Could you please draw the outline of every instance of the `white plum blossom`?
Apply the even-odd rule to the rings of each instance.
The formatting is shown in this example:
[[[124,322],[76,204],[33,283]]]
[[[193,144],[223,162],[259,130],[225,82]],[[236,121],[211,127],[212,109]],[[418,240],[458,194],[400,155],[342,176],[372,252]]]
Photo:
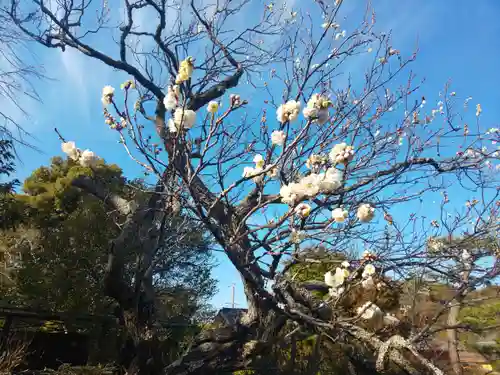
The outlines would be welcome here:
[[[253,176],[255,169],[256,168],[250,167],[245,167],[242,174],[242,177],[246,178],[251,177]]]
[[[331,271],[327,271],[324,276],[324,280],[325,284],[331,287],[335,286],[336,284],[335,277],[334,279],[334,275]]]
[[[311,206],[305,203],[300,203],[300,204],[296,206],[294,210],[295,214],[296,214],[302,218],[305,218],[309,216],[311,211]]]
[[[177,133],[178,131],[178,129],[173,119],[169,119],[167,124],[168,126],[169,131],[172,133]]]
[[[324,276],[325,280],[325,285],[326,283],[329,287],[336,288],[342,286],[345,280],[345,279],[349,277],[349,272],[347,269],[343,269],[338,267],[337,266],[336,271],[334,275],[331,271],[326,272]]]
[[[163,102],[165,107],[167,111],[170,111],[176,108],[178,103],[177,102],[176,100],[167,94],[164,98]]]
[[[108,86],[104,86],[102,90],[102,96],[101,100],[104,106],[111,104],[111,101],[114,94],[115,89],[111,86],[107,85]]]
[[[375,285],[375,283],[372,276],[374,275],[376,271],[375,267],[371,264],[366,264],[362,273],[362,278],[363,278],[362,282],[362,286],[367,289],[373,288]]]
[[[321,193],[331,193],[338,189],[341,185],[341,179],[342,177],[340,172],[334,168],[330,168],[324,173],[311,173],[303,178],[298,182],[282,186],[280,193],[282,198],[282,202],[290,204],[300,200],[305,197],[309,198],[313,198]]]
[[[215,114],[218,110],[219,106],[218,102],[214,101],[210,101],[207,105],[207,111],[210,113]]]
[[[253,160],[253,161],[256,165],[257,168],[263,168],[265,163],[264,159],[261,154],[256,154]]]
[[[321,27],[325,29],[328,28],[332,28],[336,29],[341,26],[338,23],[334,22],[326,22],[322,24]]]
[[[271,137],[271,141],[273,145],[283,146],[286,140],[286,135],[284,131],[278,130],[276,130],[272,132]]]
[[[280,105],[277,110],[277,117],[278,121],[282,123],[289,122],[293,122],[297,119],[300,112],[301,104],[300,102],[294,100],[290,100],[284,104]]]
[[[179,102],[180,94],[180,88],[177,84],[173,86],[169,86],[168,89],[167,94],[165,97],[163,102],[165,107],[168,111],[170,111],[174,109],[178,106]]]
[[[427,245],[430,251],[437,252],[439,252],[445,249],[445,247],[446,247],[442,241],[436,239],[431,237],[431,238],[428,240]]]
[[[75,142],[71,141],[66,142],[62,143],[61,147],[63,152],[71,159],[76,161],[79,157],[79,151],[77,147],[76,146]]]
[[[318,117],[318,110],[319,109],[315,108],[306,107],[305,109],[304,107],[303,114],[306,119]]]
[[[345,37],[346,35],[346,30],[341,31],[343,32],[336,33],[335,38],[335,40],[338,40]]]
[[[181,84],[181,83],[186,81],[191,78],[194,68],[193,61],[192,57],[187,57],[186,59],[180,62],[179,69],[177,74],[175,83],[177,84]]]
[[[288,185],[283,185],[280,189],[281,202],[291,205],[296,201],[300,200],[302,197],[299,193],[297,188],[298,184],[294,183],[292,183]]]
[[[375,208],[374,208],[369,204],[366,203],[359,206],[357,211],[357,215],[358,219],[362,222],[368,222],[372,220],[374,218],[375,214]]]
[[[318,174],[312,173],[311,174],[303,178],[299,181],[299,185],[300,193],[305,196],[310,197],[314,197],[319,194],[320,184],[320,177]]]
[[[305,195],[304,188],[303,184],[297,183],[291,183],[287,185],[283,185],[280,189],[280,193],[281,199],[283,203],[292,204],[303,199]]]
[[[461,254],[461,258],[463,262],[469,262],[471,258],[471,254],[467,251],[469,250],[463,249]]]
[[[99,159],[95,153],[89,150],[84,150],[81,154],[79,161],[82,166],[87,167],[94,167]]]
[[[296,196],[293,191],[291,184],[289,185],[282,185],[280,189],[280,191],[281,201],[284,203],[291,204],[295,201],[296,197]]]
[[[174,117],[173,120],[177,130],[184,129],[189,129],[193,127],[196,121],[196,112],[193,111],[188,109],[181,108],[177,108],[174,113]]]
[[[363,306],[359,307],[358,308],[356,313],[361,314],[361,318],[368,320],[375,318],[383,317],[384,315],[381,309],[376,305],[372,302],[366,302]]]
[[[327,122],[329,117],[328,108],[333,104],[328,97],[318,94],[313,94],[307,103],[307,107],[303,110],[303,114],[306,119],[311,119],[321,125]]]
[[[363,271],[362,276],[362,277],[366,277],[374,275],[376,271],[375,267],[371,264],[366,264]]]
[[[349,268],[350,267],[350,263],[348,261],[344,261],[341,263],[341,267],[345,268]]]
[[[103,87],[102,94],[104,96],[113,96],[114,94],[115,89],[112,86],[108,85]]]
[[[290,241],[293,243],[297,244],[303,241],[306,237],[306,233],[302,231],[298,230],[292,230],[290,236]]]
[[[309,170],[310,169],[317,167],[319,167],[324,164],[325,164],[327,160],[326,159],[324,156],[312,154],[309,157],[306,161],[306,166]]]
[[[344,286],[339,288],[329,288],[329,295],[334,298],[340,297],[344,292],[345,290]]]
[[[348,211],[342,208],[334,208],[336,209],[332,210],[332,218],[333,218],[335,222],[340,223],[346,222],[345,221],[348,216]]]
[[[354,150],[352,146],[348,145],[344,142],[343,143],[337,144],[333,147],[329,155],[330,160],[334,163],[343,163],[345,164],[352,160],[354,156]]]
[[[319,183],[319,188],[320,192],[327,193],[331,193],[340,188],[342,184],[342,173],[335,168],[328,168],[326,173],[321,173],[318,175]]]

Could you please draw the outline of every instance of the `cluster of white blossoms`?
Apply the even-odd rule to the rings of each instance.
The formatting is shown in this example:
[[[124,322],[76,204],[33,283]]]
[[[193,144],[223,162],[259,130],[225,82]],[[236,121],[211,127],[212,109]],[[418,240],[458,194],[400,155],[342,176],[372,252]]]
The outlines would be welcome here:
[[[318,94],[314,94],[309,100],[306,107],[303,111],[303,114],[306,119],[311,119],[321,125],[327,122],[329,118],[329,114],[328,110],[332,105],[332,103],[328,97]]]
[[[331,193],[340,188],[342,179],[341,173],[336,168],[328,168],[324,173],[312,173],[304,177],[297,183],[294,182],[287,185],[283,185],[280,190],[281,202],[289,204],[294,204],[306,198],[313,198],[321,193]]]
[[[192,57],[189,57],[182,61],[181,61],[176,79],[175,83],[177,84],[181,84],[181,83],[190,79],[193,73],[194,68],[193,61]]]
[[[189,57],[181,62],[178,73],[176,78],[175,85],[168,87],[167,93],[164,98],[163,103],[165,107],[169,112],[175,109],[173,118],[169,119],[168,124],[169,131],[172,133],[176,133],[184,130],[191,129],[194,125],[196,121],[196,112],[182,107],[180,103],[181,93],[179,84],[187,80],[191,77],[194,68],[192,58]]]
[[[103,88],[102,93],[101,101],[104,106],[111,104],[115,89],[111,86],[108,85]]]
[[[271,137],[271,141],[273,145],[282,146],[283,146],[286,140],[286,135],[284,131],[278,130],[276,130],[272,132]]]
[[[165,97],[163,102],[165,107],[168,111],[170,111],[176,108],[179,104],[180,93],[180,89],[179,85],[175,85],[173,86],[169,86]]]
[[[75,142],[70,141],[62,143],[61,147],[63,152],[68,155],[69,158],[73,160],[78,162],[81,166],[88,167],[94,167],[99,159],[99,158],[93,151],[87,150],[82,151],[76,147]]]
[[[465,269],[470,270],[472,267],[473,263],[473,259],[471,254],[467,249],[463,249],[460,258],[462,259],[460,259]]]
[[[461,258],[463,262],[469,262],[471,259],[471,255],[468,250],[464,249],[463,249],[461,254]]]
[[[256,154],[253,160],[255,164],[255,167],[245,167],[243,171],[242,177],[246,178],[253,177],[253,181],[256,183],[260,182],[263,178],[263,174],[260,173],[264,170],[264,165],[265,161],[261,154]]]
[[[335,273],[328,271],[324,276],[325,284],[330,287],[329,292],[330,296],[337,297],[341,295],[345,290],[344,284],[347,278],[349,277],[350,273],[348,269],[350,266],[349,262],[345,261],[341,263],[341,267],[337,267]]]
[[[301,104],[300,102],[294,100],[290,100],[284,104],[280,105],[277,110],[277,118],[280,123],[293,122],[297,120],[300,112]]]
[[[306,161],[306,167],[309,169],[316,169],[320,168],[326,164],[327,164],[327,159],[325,156],[313,154]]]
[[[365,203],[358,207],[358,211],[356,215],[361,222],[366,223],[372,220],[375,216],[375,209],[367,203]],[[337,223],[342,223],[346,221],[349,214],[347,210],[342,207],[338,207],[332,210],[332,219]]]
[[[349,261],[344,261],[341,263],[341,267],[337,267],[335,273],[328,271],[324,276],[325,283],[329,288],[329,292],[330,296],[335,297],[339,296],[345,291],[346,281],[350,275],[349,269],[350,265]],[[371,264],[366,264],[363,270],[362,275],[362,279],[361,283],[364,288],[369,289],[375,287],[375,283],[373,277],[376,272],[375,267]]]
[[[331,28],[336,29],[340,27],[340,25],[338,23],[334,22],[326,22],[322,24],[321,27],[325,29],[327,28]]]
[[[428,250],[431,252],[435,252],[436,253],[441,252],[446,249],[446,246],[443,242],[443,241],[435,239],[434,237],[430,237],[427,243]]]
[[[303,241],[306,237],[306,233],[303,231],[292,229],[290,236],[290,242],[297,244],[298,244]]]
[[[186,109],[180,107],[175,110],[173,119],[169,119],[168,123],[169,131],[173,133],[181,131],[183,129],[189,129],[193,127],[196,121],[196,112],[192,110]]]
[[[362,273],[362,286],[367,289],[372,289],[375,285],[373,278],[373,274],[374,275],[376,271],[375,267],[371,264],[366,264]]]
[[[332,162],[336,164],[346,164],[353,159],[354,155],[354,148],[351,146],[343,142],[344,143],[337,144],[334,146],[330,152],[329,157]]]
[[[362,222],[368,222],[372,220],[374,218],[375,214],[375,208],[373,207],[369,204],[365,203],[366,204],[362,204],[358,207],[357,214],[358,219]]]

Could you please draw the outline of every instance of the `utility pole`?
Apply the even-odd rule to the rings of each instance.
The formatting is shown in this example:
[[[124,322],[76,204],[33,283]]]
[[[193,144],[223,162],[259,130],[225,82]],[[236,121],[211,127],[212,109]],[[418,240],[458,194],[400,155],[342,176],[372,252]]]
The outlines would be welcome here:
[[[233,283],[232,286],[232,292],[231,301],[231,305],[234,310],[235,306],[235,283]]]
[[[223,304],[225,305],[229,305],[233,310],[238,304],[237,302],[236,304],[235,297],[236,299],[235,293],[236,287],[236,283],[232,283],[230,287],[231,289],[231,301],[226,303]]]

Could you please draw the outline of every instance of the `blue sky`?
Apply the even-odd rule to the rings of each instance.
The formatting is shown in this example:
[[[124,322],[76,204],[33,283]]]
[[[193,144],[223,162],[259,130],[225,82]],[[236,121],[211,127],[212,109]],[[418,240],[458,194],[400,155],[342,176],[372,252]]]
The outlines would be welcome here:
[[[425,0],[415,1],[377,0],[372,3],[377,15],[377,30],[392,31],[393,45],[404,53],[410,53],[418,43],[420,51],[416,62],[410,66],[418,77],[426,79],[422,92],[433,104],[439,100],[437,95],[447,80],[452,80],[453,90],[463,97],[473,96],[472,104],[481,103],[483,110],[482,122],[485,127],[499,127],[500,119],[500,52],[495,43],[500,30],[497,18],[500,13],[500,3],[495,0],[485,0],[474,2],[463,0]],[[79,147],[92,149],[109,163],[116,163],[124,169],[126,176],[131,178],[141,176],[141,168],[129,159],[117,141],[117,136],[104,125],[100,97],[102,87],[108,83],[116,87],[128,77],[74,51],[49,50],[36,46],[33,50],[54,81],[46,81],[37,85],[43,103],[20,99],[32,117],[27,119],[10,107],[13,115],[33,137],[31,142],[40,152],[24,148],[20,149],[21,162],[18,166],[17,177],[22,180],[35,168],[47,164],[52,156],[61,155],[60,144],[52,128],[57,127],[65,137],[76,141]],[[216,253],[220,265],[213,273],[219,281],[219,292],[212,301],[215,307],[220,308],[231,299],[231,283],[237,283],[236,302],[244,305],[244,297],[238,274],[222,255]],[[349,32],[350,23],[363,12],[365,1],[345,0],[338,22]],[[350,71],[352,75],[361,74],[354,63]],[[293,2],[287,1],[290,7],[294,6]],[[147,17],[142,17],[143,22],[147,22]],[[318,18],[318,29],[322,21]],[[0,103],[5,106],[9,103]]]

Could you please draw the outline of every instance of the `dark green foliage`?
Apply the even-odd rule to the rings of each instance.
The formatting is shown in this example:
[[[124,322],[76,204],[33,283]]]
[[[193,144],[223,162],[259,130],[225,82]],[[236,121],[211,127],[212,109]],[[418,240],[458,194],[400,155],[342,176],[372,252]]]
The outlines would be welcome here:
[[[13,190],[20,182],[16,179],[10,179],[10,176],[15,172],[14,163],[15,157],[12,140],[8,139],[0,139],[0,229],[12,228],[17,223],[21,216],[19,207],[16,207],[15,201],[12,196]]]
[[[117,165],[107,165],[101,162],[94,171],[80,166],[71,161],[57,157],[52,159],[51,166],[38,168],[23,183],[24,194],[18,194],[13,198],[22,216],[22,224],[16,231],[4,230],[0,240],[0,249],[7,252],[18,251],[22,253],[22,266],[15,274],[16,283],[4,288],[4,302],[50,310],[95,313],[110,313],[113,309],[113,303],[104,297],[102,285],[110,242],[117,236],[124,219],[104,205],[101,201],[71,185],[71,180],[81,174],[88,175],[105,183],[110,190],[128,199],[144,199],[147,195],[147,187],[140,181],[134,181],[133,186],[129,185]],[[182,221],[187,230],[192,226],[192,234],[184,237],[174,245],[165,242],[165,248],[158,251],[158,271],[155,279],[158,292],[159,309],[164,319],[181,315],[188,321],[206,307],[206,302],[215,292],[215,282],[210,276],[212,261],[205,234],[195,229],[197,225],[184,218],[174,218],[167,228],[166,240],[173,241],[178,223]],[[175,305],[163,301],[176,301]]]

